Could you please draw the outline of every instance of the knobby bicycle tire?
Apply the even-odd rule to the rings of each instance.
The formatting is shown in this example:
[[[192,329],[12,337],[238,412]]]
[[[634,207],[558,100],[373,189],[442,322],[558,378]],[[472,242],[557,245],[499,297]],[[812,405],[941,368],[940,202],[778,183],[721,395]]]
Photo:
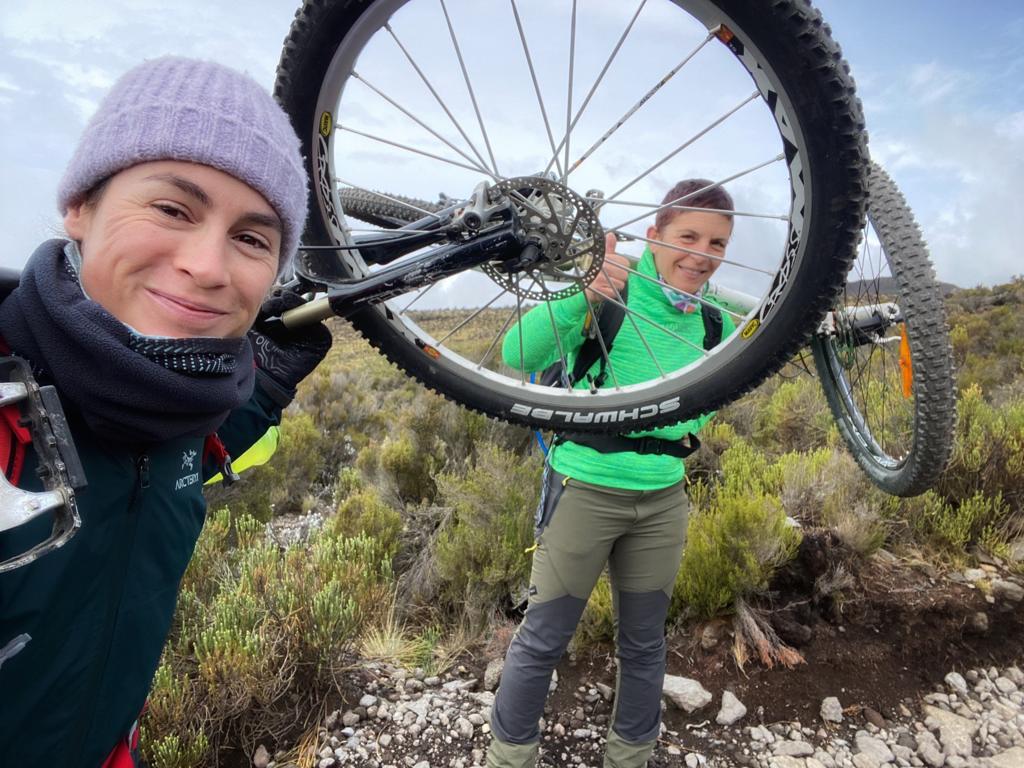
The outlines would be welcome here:
[[[916,496],[932,487],[946,466],[951,454],[956,413],[952,354],[944,298],[935,277],[926,246],[911,211],[897,186],[882,168],[872,162],[868,175],[868,221],[875,228],[895,286],[910,353],[913,404],[903,402],[913,435],[902,441],[889,434],[891,427],[885,423],[884,399],[882,410],[869,408],[867,397],[886,397],[887,382],[879,380],[878,364],[870,370],[870,349],[857,362],[844,364],[835,337],[817,336],[812,340],[812,352],[826,397],[848,449],[872,481],[882,490],[897,496]],[[869,280],[866,299],[875,305],[885,300],[884,291],[876,276],[873,289]],[[897,407],[890,407],[890,421],[898,408],[903,392],[896,392]],[[895,382],[895,375],[890,375],[889,386]],[[880,375],[885,376],[884,363]]]
[[[806,213],[792,229],[780,267],[764,300],[737,331],[733,344],[722,344],[704,363],[640,390],[600,391],[600,397],[587,398],[564,390],[545,391],[485,373],[473,372],[455,356],[448,357],[403,325],[387,305],[361,310],[349,320],[390,361],[429,387],[462,404],[497,418],[530,426],[555,427],[568,422],[575,431],[622,432],[653,428],[720,407],[758,385],[805,345],[842,286],[864,219],[866,141],[861,110],[848,69],[826,23],[807,0],[679,0],[701,24],[726,23],[733,37],[729,47],[750,74],[770,110],[789,109],[784,121],[799,145],[786,144],[787,167],[806,198],[793,201],[793,210]],[[315,199],[304,237],[306,245],[333,245],[346,243],[343,215],[326,149],[335,117],[324,83],[342,52],[353,62],[356,54],[345,50],[348,35],[362,34],[369,24],[383,25],[389,17],[374,13],[397,5],[396,0],[366,3],[325,0],[306,0],[293,22],[278,66],[275,95],[290,115],[302,142]],[[302,265],[306,277],[322,283],[364,275],[345,250],[337,256],[323,250],[306,252]]]
[[[433,213],[443,209],[442,203],[432,203],[424,200],[397,195],[383,194],[359,188],[348,187],[338,190],[338,195],[342,208],[347,215],[374,226],[391,229],[415,221],[423,217],[423,210]]]

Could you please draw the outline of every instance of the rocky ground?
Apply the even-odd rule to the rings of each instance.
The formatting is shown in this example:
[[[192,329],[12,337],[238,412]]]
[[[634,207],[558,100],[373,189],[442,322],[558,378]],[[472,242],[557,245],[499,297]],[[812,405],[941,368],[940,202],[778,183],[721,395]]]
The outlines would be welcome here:
[[[1024,661],[1024,585],[992,565],[940,576],[927,567],[888,569],[870,575],[878,593],[824,619],[796,625],[811,630],[800,649],[807,662],[791,670],[768,669],[751,662],[741,672],[732,657],[729,625],[711,624],[673,642],[664,692],[664,725],[651,767],[748,766],[762,768],[882,768],[886,766],[928,766],[932,768],[1024,768],[1024,674],[1016,663]],[[362,663],[340,708],[328,714],[319,730],[312,764],[320,768],[468,768],[483,765],[494,689],[500,681],[500,659],[486,665],[469,659],[439,678],[377,662]],[[614,665],[611,649],[599,649],[565,660],[553,682],[543,725],[541,766],[600,766],[613,693]],[[295,768],[285,751],[272,756],[262,744],[252,759],[256,768]],[[886,573],[900,584],[883,582]]]

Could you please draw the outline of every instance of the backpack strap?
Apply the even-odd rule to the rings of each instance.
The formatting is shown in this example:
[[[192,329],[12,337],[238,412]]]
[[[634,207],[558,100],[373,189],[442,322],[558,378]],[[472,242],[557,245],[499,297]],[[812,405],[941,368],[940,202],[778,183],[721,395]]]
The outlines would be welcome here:
[[[704,334],[703,345],[704,349],[709,351],[718,345],[722,339],[724,328],[724,323],[721,311],[718,307],[709,303],[701,302],[701,312],[705,335]]]
[[[692,432],[678,442],[651,436],[636,438],[613,434],[563,433],[556,436],[557,443],[568,440],[603,453],[632,452],[640,454],[668,455],[684,459],[700,448],[700,441]],[[704,330],[703,348],[710,351],[721,342],[724,330],[724,323],[721,310],[710,303],[700,302],[701,313]],[[604,381],[606,357],[602,355],[596,338],[588,337],[584,344],[592,343],[594,358],[582,369],[584,373],[600,357],[601,371],[592,383],[599,387]],[[612,338],[622,324],[625,312],[621,306],[613,303],[607,308],[617,310],[618,317],[610,321],[615,323]],[[611,344],[609,336],[604,335],[605,342],[610,352]],[[584,354],[581,347],[580,357]],[[600,309],[605,309],[605,302]]]
[[[595,362],[599,362],[599,371],[592,381],[592,385],[596,388],[602,386],[606,377],[607,357],[601,347],[602,339],[608,353],[610,354],[614,341],[623,323],[626,310],[622,305],[627,303],[628,285],[620,293],[621,302],[603,301],[594,311],[597,318],[596,330],[588,333],[576,357],[569,383],[574,384],[584,378]]]

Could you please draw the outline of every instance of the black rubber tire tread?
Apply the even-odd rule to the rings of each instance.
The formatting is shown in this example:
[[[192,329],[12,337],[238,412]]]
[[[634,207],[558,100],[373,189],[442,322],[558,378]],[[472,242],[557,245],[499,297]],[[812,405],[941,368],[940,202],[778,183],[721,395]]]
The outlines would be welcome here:
[[[346,215],[367,223],[384,228],[396,228],[424,217],[423,210],[433,213],[445,207],[440,203],[433,203],[418,199],[387,193],[386,197],[372,191],[360,188],[348,187],[338,190],[339,199]],[[403,206],[402,201],[410,204]]]
[[[805,256],[790,277],[788,297],[774,308],[772,321],[759,330],[743,355],[719,375],[705,377],[678,391],[678,409],[652,417],[608,423],[573,424],[574,431],[621,432],[669,424],[719,408],[756,387],[802,349],[842,289],[863,227],[866,196],[867,137],[861,108],[849,68],[820,13],[805,0],[716,0],[716,5],[758,39],[751,38],[783,82],[804,125],[807,154],[816,160],[802,172],[809,177],[818,214],[811,219]],[[301,140],[313,184],[318,176],[309,127],[315,124],[319,86],[343,36],[368,4],[357,0],[304,0],[286,39],[277,72],[274,94],[290,116]],[[380,311],[362,310],[348,319],[388,359],[429,388],[469,408],[509,422],[549,429],[551,420],[510,413],[513,401],[486,386],[443,371],[429,356],[400,336]],[[314,203],[304,237],[305,244],[329,245],[334,243]],[[537,410],[547,406],[526,394],[515,398]],[[601,405],[575,407],[578,413],[599,412]],[[328,256],[311,254],[311,263]]]
[[[898,467],[888,467],[876,461],[857,436],[858,429],[837,389],[835,376],[845,376],[845,370],[833,370],[823,347],[827,342],[816,337],[812,342],[812,350],[825,395],[849,450],[873,483],[889,494],[906,497],[918,495],[933,487],[946,466],[951,455],[956,417],[956,398],[952,351],[944,297],[937,282],[921,232],[902,194],[887,173],[873,162],[868,173],[868,218],[878,235],[899,291],[898,302],[905,320],[912,361],[914,401],[914,434],[910,452]]]

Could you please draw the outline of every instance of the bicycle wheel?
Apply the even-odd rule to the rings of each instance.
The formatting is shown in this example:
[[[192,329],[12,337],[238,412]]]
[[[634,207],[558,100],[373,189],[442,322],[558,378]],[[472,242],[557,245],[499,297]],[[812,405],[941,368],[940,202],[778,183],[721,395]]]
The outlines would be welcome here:
[[[428,386],[463,404],[498,418],[529,425],[601,432],[646,429],[716,408],[760,383],[803,346],[839,291],[863,223],[865,143],[862,117],[848,69],[819,14],[804,0],[639,0],[634,8],[611,2],[581,11],[575,3],[378,0],[362,3],[308,0],[297,13],[279,63],[275,94],[291,116],[304,145],[314,198],[305,244],[351,246],[354,231],[338,187],[389,189],[409,200],[429,199],[437,189],[467,196],[481,179],[499,184],[516,177],[513,194],[546,203],[546,225],[569,228],[581,219],[594,224],[599,202],[604,227],[641,248],[647,238],[635,231],[662,205],[655,201],[679,178],[704,176],[728,187],[748,210],[737,213],[731,250],[715,277],[759,298],[752,312],[730,314],[738,332],[693,363],[637,384],[613,383],[595,392],[542,386],[496,358],[502,335],[530,307],[580,293],[600,268],[543,254],[549,263],[505,277],[485,266],[399,300],[394,299],[350,317],[357,329],[390,360]],[[298,268],[307,279],[323,283],[366,276],[376,268],[351,249],[304,252]],[[631,311],[626,320],[648,335],[667,332]]]
[[[955,395],[951,349],[944,300],[919,229],[900,191],[882,168],[872,162],[868,176],[868,221],[862,246],[838,306],[834,327],[814,336],[812,350],[825,395],[849,450],[876,486],[893,495],[914,496],[932,487],[950,459],[955,418]]]

